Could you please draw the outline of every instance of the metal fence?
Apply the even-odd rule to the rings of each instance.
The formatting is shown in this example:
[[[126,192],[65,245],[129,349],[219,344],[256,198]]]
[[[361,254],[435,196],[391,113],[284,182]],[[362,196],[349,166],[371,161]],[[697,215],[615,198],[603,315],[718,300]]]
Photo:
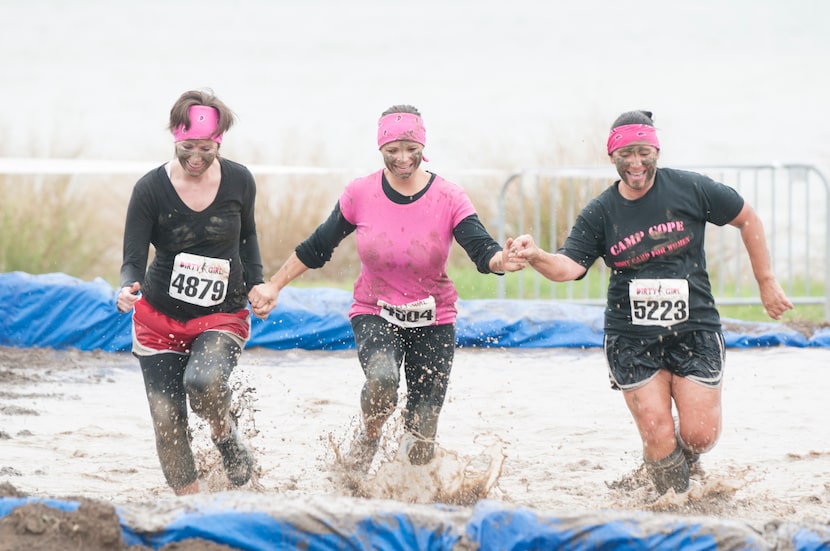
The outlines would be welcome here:
[[[703,166],[677,167],[705,174],[736,189],[755,209],[763,221],[774,272],[794,304],[823,305],[825,319],[830,319],[830,224],[830,187],[824,175],[813,166],[796,164],[770,164],[766,165]],[[526,169],[511,174],[504,183],[498,197],[497,229],[499,241],[503,243],[506,237],[529,233],[546,250],[554,251],[562,245],[581,208],[619,176],[609,167],[574,167]],[[739,231],[730,225],[720,227],[709,224],[706,236],[707,264],[716,300],[720,305],[761,304],[759,293]],[[600,258],[589,271],[590,276],[578,282],[553,283],[531,270],[532,274],[513,279],[511,286],[505,277],[499,281],[498,298],[550,298],[583,304],[604,304],[609,270]]]
[[[703,173],[736,189],[756,209],[764,223],[774,272],[794,304],[818,305],[823,308],[825,320],[830,321],[830,187],[824,175],[815,166],[796,164],[770,164],[766,165],[704,166],[677,167]],[[495,229],[501,244],[509,236],[530,233],[545,250],[556,250],[564,241],[580,210],[618,177],[611,166],[601,167],[528,168],[510,174],[499,171],[465,171],[455,175],[462,180],[481,180],[483,175],[495,182],[503,181],[498,197]],[[719,227],[709,224],[706,237],[707,263],[716,299],[720,305],[761,304],[756,283],[738,231],[730,226]],[[609,269],[599,260],[589,271],[589,276],[578,282],[552,283],[531,269],[498,279],[496,298],[548,298],[584,304],[604,304]],[[119,177],[127,183],[156,165],[152,163],[139,163],[53,159],[0,159],[0,175],[30,175],[37,179],[50,175],[67,175],[71,185],[88,181],[90,177]],[[252,172],[268,181],[270,177],[292,182],[291,178],[333,178],[339,187],[355,171],[327,168],[250,165]],[[299,189],[292,186],[292,195]]]

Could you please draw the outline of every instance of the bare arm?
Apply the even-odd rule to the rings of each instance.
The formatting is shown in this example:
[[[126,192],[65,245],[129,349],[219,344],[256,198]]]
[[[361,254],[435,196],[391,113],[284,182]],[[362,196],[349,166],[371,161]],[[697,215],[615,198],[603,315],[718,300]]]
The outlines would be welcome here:
[[[248,296],[254,314],[261,319],[265,319],[268,315],[277,305],[279,292],[292,281],[304,273],[309,269],[297,256],[295,251],[289,257],[273,276],[265,283],[255,286],[250,292]]]
[[[508,241],[509,256],[515,256],[525,261],[538,272],[549,280],[560,282],[571,281],[583,276],[588,269],[564,255],[546,252],[537,246],[532,236],[525,234],[514,239],[512,243]]]
[[[771,318],[779,320],[784,312],[793,308],[792,304],[777,281],[772,271],[763,225],[760,218],[752,207],[745,203],[741,211],[730,223],[740,230],[742,239],[750,260],[754,276],[759,286],[761,299],[767,313]]]

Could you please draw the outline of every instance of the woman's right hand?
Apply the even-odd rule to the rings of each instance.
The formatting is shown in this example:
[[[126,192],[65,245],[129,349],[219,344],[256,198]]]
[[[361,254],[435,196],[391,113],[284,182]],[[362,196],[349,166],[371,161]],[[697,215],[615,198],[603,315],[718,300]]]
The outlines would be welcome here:
[[[539,257],[542,252],[536,244],[533,238],[530,234],[523,234],[512,240],[508,240],[507,245],[508,253],[510,257],[520,259],[531,263]]]
[[[276,307],[278,300],[279,290],[275,284],[268,282],[254,286],[248,294],[248,299],[254,314],[260,319],[265,320],[270,312]]]
[[[139,298],[139,294],[141,287],[140,283],[136,282],[129,286],[122,287],[119,292],[116,303],[118,311],[122,313],[129,312],[133,307],[135,303]]]

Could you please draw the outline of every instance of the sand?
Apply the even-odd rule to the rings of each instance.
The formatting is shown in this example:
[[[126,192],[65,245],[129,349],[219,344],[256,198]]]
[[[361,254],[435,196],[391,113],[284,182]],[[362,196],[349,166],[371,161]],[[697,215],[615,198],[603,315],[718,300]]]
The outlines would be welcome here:
[[[354,352],[246,350],[234,378],[235,406],[242,432],[257,456],[256,476],[237,491],[228,485],[204,423],[193,417],[190,425],[205,493],[232,492],[241,503],[269,495],[298,499],[319,497],[396,500],[403,504],[447,503],[466,507],[484,498],[549,514],[604,511],[650,511],[742,521],[761,529],[770,523],[828,523],[830,519],[830,425],[826,421],[826,394],[823,383],[830,373],[830,350],[789,348],[728,349],[724,391],[724,431],[717,447],[702,458],[690,496],[657,498],[642,471],[640,441],[620,393],[610,389],[600,349],[459,349],[439,427],[439,453],[428,468],[414,469],[395,456],[401,434],[399,416],[391,418],[382,449],[365,481],[346,477],[338,465],[337,452],[347,449],[358,423],[358,397],[363,378]],[[92,512],[88,517],[107,520],[108,506],[154,503],[171,512],[184,506],[165,484],[157,460],[149,414],[137,361],[130,354],[0,348],[0,494],[81,499]],[[11,546],[9,533],[37,536],[24,528],[39,512],[7,519],[0,521],[1,541]],[[169,515],[141,519],[162,529]],[[60,522],[51,523],[52,536],[60,533]],[[51,525],[40,525],[42,539]]]

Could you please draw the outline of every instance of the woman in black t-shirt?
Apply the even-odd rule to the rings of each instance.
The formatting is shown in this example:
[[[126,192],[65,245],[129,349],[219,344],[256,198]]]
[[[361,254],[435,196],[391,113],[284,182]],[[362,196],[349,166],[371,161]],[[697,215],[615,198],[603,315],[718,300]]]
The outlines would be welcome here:
[[[641,436],[646,468],[660,495],[671,489],[680,492],[688,491],[690,465],[717,443],[721,430],[721,398],[724,345],[720,322],[705,265],[704,234],[707,223],[737,226],[749,256],[764,307],[774,320],[793,307],[772,273],[761,219],[734,189],[692,172],[657,167],[660,149],[650,112],[635,111],[622,114],[613,124],[606,149],[621,178],[594,199],[581,212],[562,248],[554,254],[540,250],[530,235],[517,237],[509,253],[527,260],[539,273],[554,281],[580,280],[598,257],[612,269],[605,313],[605,348],[612,388],[621,390]],[[672,416],[673,403],[678,419]]]

